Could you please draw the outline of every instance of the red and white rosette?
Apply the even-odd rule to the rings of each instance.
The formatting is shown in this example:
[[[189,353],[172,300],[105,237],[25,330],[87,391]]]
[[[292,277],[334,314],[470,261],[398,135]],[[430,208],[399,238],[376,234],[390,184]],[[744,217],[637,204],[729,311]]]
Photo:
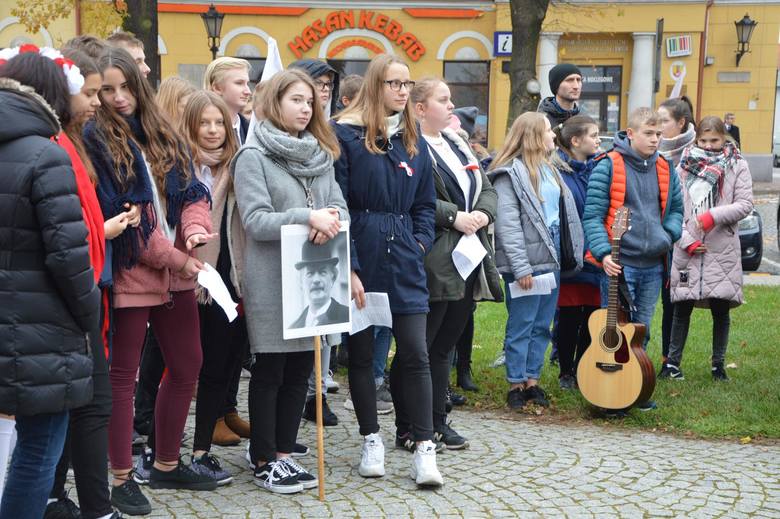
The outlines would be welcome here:
[[[70,95],[77,95],[81,90],[84,84],[84,79],[80,72],[79,68],[70,60],[66,58],[56,49],[48,47],[40,48],[31,44],[27,44],[17,47],[7,48],[0,50],[0,64],[3,64],[22,53],[32,52],[37,53],[54,61],[62,70],[65,75]]]

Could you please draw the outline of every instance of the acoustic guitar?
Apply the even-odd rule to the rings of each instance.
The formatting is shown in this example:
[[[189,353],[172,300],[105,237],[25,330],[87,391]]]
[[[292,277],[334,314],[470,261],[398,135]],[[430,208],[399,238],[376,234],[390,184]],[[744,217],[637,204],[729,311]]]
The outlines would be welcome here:
[[[628,408],[637,403],[647,401],[653,393],[655,386],[655,374],[653,366],[642,345],[645,334],[645,325],[627,322],[626,315],[619,307],[618,294],[618,276],[609,276],[608,308],[594,311],[590,316],[588,324],[591,338],[591,342],[580,360],[577,371],[577,382],[582,395],[593,405],[600,408],[612,410]],[[624,233],[629,230],[630,210],[625,206],[617,209],[612,227],[611,254],[613,261],[619,262],[620,241]]]

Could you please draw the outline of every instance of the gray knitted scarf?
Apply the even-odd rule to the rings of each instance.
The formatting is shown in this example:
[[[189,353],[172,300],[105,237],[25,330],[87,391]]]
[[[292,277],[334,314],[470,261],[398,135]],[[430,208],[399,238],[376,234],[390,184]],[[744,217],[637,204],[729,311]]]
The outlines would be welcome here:
[[[308,131],[303,131],[299,137],[295,137],[284,131],[280,130],[267,120],[263,120],[255,126],[254,133],[260,145],[272,159],[281,162],[292,175],[298,177],[317,177],[332,171],[333,160],[321,147],[317,139]]]

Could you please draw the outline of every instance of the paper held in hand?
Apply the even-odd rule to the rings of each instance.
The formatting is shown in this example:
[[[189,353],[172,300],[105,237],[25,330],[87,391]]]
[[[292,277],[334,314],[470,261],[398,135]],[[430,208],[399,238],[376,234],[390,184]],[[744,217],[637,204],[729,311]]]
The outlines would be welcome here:
[[[487,253],[487,252],[476,234],[470,235],[463,235],[452,253],[452,260],[458,272],[463,279],[467,279],[474,269],[478,267]]]
[[[550,272],[533,276],[533,283],[531,288],[527,290],[520,288],[516,281],[510,284],[509,283],[510,294],[511,298],[515,298],[533,295],[545,295],[550,294],[553,289],[557,286],[554,273]]]
[[[224,310],[229,321],[232,322],[238,316],[237,309],[238,304],[234,302],[227,288],[218,272],[208,263],[204,263],[204,269],[198,273],[197,282],[202,286],[208,290],[213,300]]]
[[[392,316],[389,304],[389,299],[387,293],[365,293],[366,304],[363,309],[358,309],[353,299],[351,303],[352,329],[349,335],[353,335],[373,325],[378,326],[392,327]]]

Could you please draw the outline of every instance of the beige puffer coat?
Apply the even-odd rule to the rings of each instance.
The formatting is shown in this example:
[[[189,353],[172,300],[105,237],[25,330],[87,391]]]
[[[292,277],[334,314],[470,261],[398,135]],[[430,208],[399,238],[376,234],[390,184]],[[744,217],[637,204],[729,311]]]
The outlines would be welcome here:
[[[747,162],[740,158],[733,168],[726,170],[721,195],[716,206],[710,210],[715,226],[706,234],[696,227],[696,218],[692,215],[691,202],[685,184],[687,172],[681,168],[677,169],[683,188],[684,206],[684,217],[682,237],[674,246],[670,293],[672,302],[691,300],[697,301],[696,307],[709,308],[708,298],[716,298],[730,301],[733,308],[743,302],[742,281],[741,250],[737,224],[753,210],[752,181]],[[699,239],[708,249],[704,254],[689,255],[686,249]]]

